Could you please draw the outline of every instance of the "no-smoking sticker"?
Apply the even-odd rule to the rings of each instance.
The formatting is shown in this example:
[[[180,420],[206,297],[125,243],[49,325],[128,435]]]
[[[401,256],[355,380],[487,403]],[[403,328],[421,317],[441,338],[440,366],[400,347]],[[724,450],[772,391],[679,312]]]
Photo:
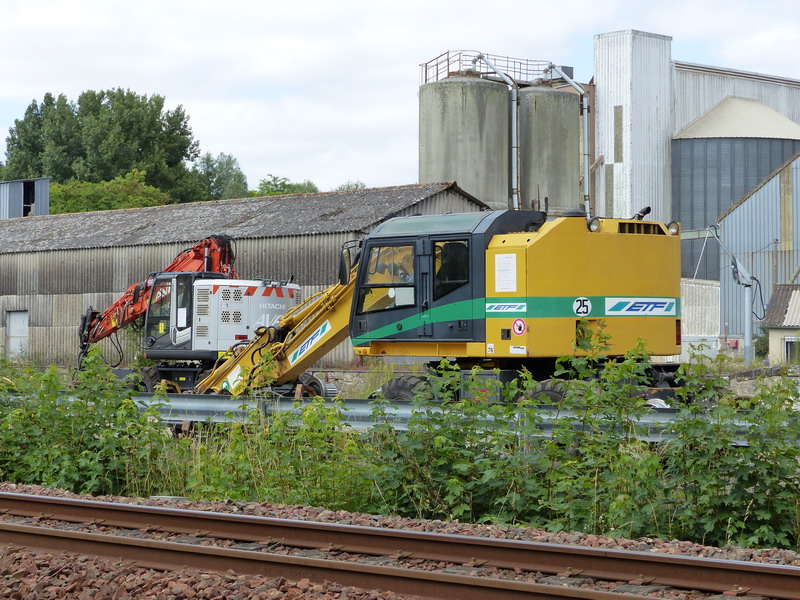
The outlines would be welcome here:
[[[515,335],[520,336],[524,334],[526,330],[526,326],[524,320],[519,318],[514,320],[512,327],[512,330]]]

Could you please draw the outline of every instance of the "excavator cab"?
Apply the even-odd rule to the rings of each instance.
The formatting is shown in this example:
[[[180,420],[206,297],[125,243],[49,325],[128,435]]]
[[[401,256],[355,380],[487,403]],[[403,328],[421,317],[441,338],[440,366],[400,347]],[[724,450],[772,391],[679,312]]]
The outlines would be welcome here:
[[[284,281],[227,279],[214,272],[166,272],[155,275],[144,322],[143,350],[145,358],[156,361],[157,379],[167,379],[183,390],[192,389],[201,373],[209,369],[221,359],[228,358],[231,346],[246,344],[260,328],[274,328],[283,314],[299,302],[299,285]]]
[[[193,309],[193,284],[195,280],[204,276],[218,278],[220,274],[208,273],[187,272],[185,273],[162,273],[155,278],[145,319],[145,333],[143,341],[143,348],[148,355],[158,351],[158,358],[167,358],[160,351],[182,350],[191,349]]]
[[[350,333],[357,354],[399,354],[411,356],[464,355],[466,344],[484,344],[486,339],[485,295],[486,291],[486,249],[493,236],[511,231],[534,232],[546,221],[546,214],[536,211],[490,211],[457,214],[399,217],[381,224],[363,241],[362,259],[355,290],[351,318]]]

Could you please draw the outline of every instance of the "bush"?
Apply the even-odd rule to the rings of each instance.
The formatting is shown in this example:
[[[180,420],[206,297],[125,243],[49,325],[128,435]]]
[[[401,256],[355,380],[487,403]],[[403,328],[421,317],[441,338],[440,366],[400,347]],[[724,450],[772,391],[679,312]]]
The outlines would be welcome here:
[[[374,427],[363,433],[350,428],[341,402],[299,401],[290,412],[253,413],[245,422],[200,425],[192,436],[179,439],[167,434],[153,410],[141,412],[123,385],[114,379],[93,347],[68,401],[53,367],[41,374],[5,363],[0,381],[0,477],[12,481],[58,487],[90,494],[181,495],[197,498],[266,501],[425,518],[528,524],[555,530],[573,530],[630,537],[653,536],[684,539],[702,543],[797,547],[800,533],[800,420],[792,407],[798,398],[797,383],[787,378],[769,386],[762,382],[752,400],[731,397],[715,365],[700,358],[680,367],[680,403],[662,441],[642,426],[648,357],[641,346],[617,361],[604,359],[602,333],[591,335],[588,355],[558,361],[563,383],[542,387],[526,373],[504,388],[476,374],[465,383],[457,366],[444,361],[422,397],[417,398],[405,431],[394,430],[386,401],[374,402]],[[560,394],[540,395],[543,388]]]
[[[102,361],[97,347],[91,350],[84,363],[85,369],[78,374],[78,385],[67,393],[55,367],[48,367],[43,374],[5,364],[7,386],[0,393],[5,410],[0,419],[0,477],[6,480],[62,488],[78,493],[105,494],[124,493],[138,465],[152,459],[153,441],[163,437],[163,427],[153,413],[139,411],[124,384],[116,379]]]

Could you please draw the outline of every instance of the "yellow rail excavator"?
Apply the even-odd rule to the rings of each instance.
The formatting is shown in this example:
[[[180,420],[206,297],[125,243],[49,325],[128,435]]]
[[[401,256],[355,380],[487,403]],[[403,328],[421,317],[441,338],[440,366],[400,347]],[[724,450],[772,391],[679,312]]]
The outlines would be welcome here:
[[[257,389],[296,390],[300,374],[349,335],[358,356],[424,357],[436,364],[443,356],[455,361],[461,369],[484,368],[503,381],[511,380],[524,367],[540,380],[551,377],[558,357],[576,353],[576,338],[583,329],[603,326],[610,337],[609,357],[622,356],[642,339],[653,356],[669,356],[681,353],[680,288],[680,225],[641,220],[644,210],[632,219],[591,218],[578,211],[550,219],[541,211],[502,210],[498,211],[392,218],[358,242],[349,242],[343,247],[339,281],[281,316],[276,326],[259,328],[248,342],[232,349],[232,356],[196,385],[196,393],[249,393]],[[408,398],[419,382],[407,377],[391,381],[382,389],[387,398]]]

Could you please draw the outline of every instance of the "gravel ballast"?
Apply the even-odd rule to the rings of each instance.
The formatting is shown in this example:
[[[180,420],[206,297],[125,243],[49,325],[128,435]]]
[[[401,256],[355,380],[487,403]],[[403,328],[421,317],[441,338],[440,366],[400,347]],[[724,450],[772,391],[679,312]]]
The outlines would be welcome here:
[[[165,572],[135,567],[131,563],[110,561],[69,554],[55,555],[6,546],[0,557],[0,597],[36,600],[56,598],[103,599],[145,598],[252,599],[325,599],[384,600],[406,598],[396,594],[365,591],[329,583],[319,584],[306,580],[292,581],[231,573],[223,574],[193,571]],[[224,501],[195,501],[161,498],[96,497],[36,486],[0,483],[1,492],[77,498],[198,510],[378,527],[585,546],[800,566],[800,554],[790,550],[768,549],[717,548],[690,542],[652,538],[630,539],[566,532],[554,533],[532,528],[424,520],[361,514],[310,507]]]

